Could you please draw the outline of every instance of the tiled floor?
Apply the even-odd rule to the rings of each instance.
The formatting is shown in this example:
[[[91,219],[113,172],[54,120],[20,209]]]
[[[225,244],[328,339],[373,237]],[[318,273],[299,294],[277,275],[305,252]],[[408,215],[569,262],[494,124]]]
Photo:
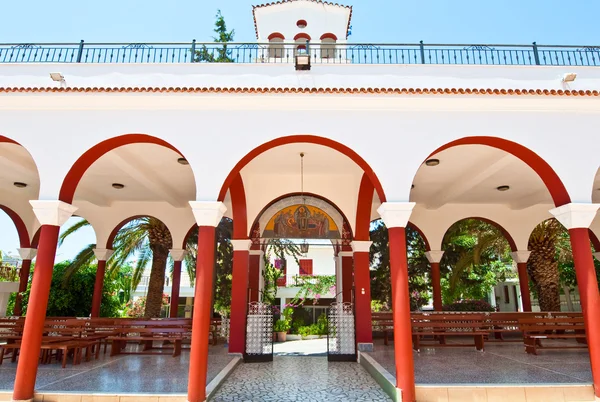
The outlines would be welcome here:
[[[184,349],[181,356],[175,357],[168,355],[125,355],[110,357],[108,351],[106,355],[101,354],[99,359],[73,366],[69,363],[63,370],[58,363],[39,366],[36,384],[36,390],[40,392],[55,391],[109,393],[187,393],[189,358],[189,349]],[[227,354],[227,349],[223,344],[209,347],[209,359],[207,379],[207,384],[233,359]],[[0,368],[0,390],[12,390],[14,383],[16,368],[16,363],[11,363],[9,359],[4,361]]]
[[[217,392],[212,400],[216,402],[233,401],[276,401],[280,402],[295,401],[390,401],[389,397],[380,388],[371,377],[358,363],[328,362],[326,357],[284,356],[274,356],[274,361],[266,363],[248,363],[239,365]]]
[[[281,356],[327,356],[327,339],[315,339],[313,340],[301,340],[282,342],[277,342],[273,344],[273,354]]]
[[[420,353],[413,352],[415,368],[416,384],[584,384],[591,383],[592,379],[588,353],[587,349],[572,349],[540,350],[538,356],[525,354],[522,342],[487,342],[485,346],[485,352],[477,352],[474,347],[442,348],[422,348]],[[376,341],[374,352],[368,353],[395,377],[393,341],[388,347]]]

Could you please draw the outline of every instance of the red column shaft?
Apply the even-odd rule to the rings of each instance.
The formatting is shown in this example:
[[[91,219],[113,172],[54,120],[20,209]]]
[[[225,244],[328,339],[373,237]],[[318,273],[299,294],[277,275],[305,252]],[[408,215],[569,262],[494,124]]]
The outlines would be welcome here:
[[[532,310],[531,304],[531,300],[529,288],[529,279],[527,269],[527,263],[517,263],[519,281],[519,285],[521,294],[523,309],[524,312],[531,312]]]
[[[435,311],[442,311],[443,307],[441,287],[441,281],[440,266],[439,262],[430,262],[431,270],[431,277],[433,296],[433,306]]]
[[[348,303],[352,302],[352,289],[354,280],[353,276],[353,257],[346,256],[342,256],[341,261],[342,259],[342,297],[343,301]]]
[[[244,353],[245,349],[246,323],[248,296],[249,255],[249,251],[245,250],[235,250],[233,258],[231,313],[230,324],[229,353]]]
[[[59,232],[59,226],[45,225],[41,227],[36,266],[34,272],[25,323],[19,359],[16,374],[13,396],[13,400],[28,400],[33,398],[43,330],[47,307]]]
[[[173,269],[172,284],[170,303],[170,309],[169,318],[177,318],[178,316],[179,299],[180,291],[181,273],[182,265],[182,261],[174,261]]]
[[[106,265],[106,261],[99,260],[97,264],[97,269],[95,281],[93,297],[92,300],[91,317],[100,317],[100,312],[102,296]]]
[[[211,306],[215,245],[215,227],[209,226],[200,226],[198,240],[195,294],[194,301],[194,310],[192,322],[192,335],[190,355],[188,390],[188,402],[202,402],[206,400],[206,390],[209,336]]]
[[[250,292],[250,298],[249,302],[259,302],[259,295],[260,273],[260,259],[263,258],[259,255],[250,255],[249,258],[249,279],[248,277]]]
[[[600,398],[600,319],[600,296],[590,243],[589,233],[587,228],[577,228],[569,230],[576,273],[577,282],[580,294],[582,309],[586,326],[586,334],[589,351],[592,374],[596,398]]]
[[[356,323],[356,331],[357,343],[372,343],[371,297],[370,288],[369,252],[354,252],[354,259],[355,299]]]
[[[22,263],[20,273],[19,292],[16,297],[15,301],[15,305],[13,313],[14,316],[22,316],[22,293],[26,291],[29,278],[30,271],[32,260],[23,260]]]
[[[388,229],[389,239],[390,263],[392,287],[392,303],[394,327],[394,351],[396,370],[396,387],[402,390],[402,401],[407,402],[415,402],[415,390],[414,367],[412,347],[412,337],[410,309],[407,254],[405,228],[397,227]]]

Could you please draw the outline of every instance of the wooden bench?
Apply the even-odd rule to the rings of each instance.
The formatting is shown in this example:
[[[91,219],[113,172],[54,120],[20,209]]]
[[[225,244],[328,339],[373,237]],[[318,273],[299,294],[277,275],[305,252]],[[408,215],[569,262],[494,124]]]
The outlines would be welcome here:
[[[490,333],[486,329],[485,318],[483,314],[442,314],[422,315],[418,315],[411,317],[412,323],[413,349],[420,353],[421,345],[423,338],[431,337],[434,342],[426,345],[430,347],[443,346],[475,346],[478,351],[484,351],[484,337]],[[446,336],[467,337],[472,337],[475,342],[471,344],[459,343],[448,344],[445,341]]]
[[[181,347],[183,339],[188,337],[191,332],[190,320],[184,320],[172,319],[170,320],[154,320],[132,321],[124,322],[120,328],[115,329],[115,335],[108,336],[107,340],[112,342],[111,352],[111,356],[123,353],[131,353],[156,354],[148,351],[155,348],[154,341],[162,341],[164,347],[165,343],[173,344],[173,357],[181,355]],[[135,341],[143,343],[145,348],[140,352],[123,352],[127,342]]]
[[[585,326],[583,317],[563,317],[557,316],[538,318],[527,318],[519,320],[519,325],[523,333],[524,346],[527,353],[537,355],[537,349],[557,349],[580,348],[587,348],[585,336]],[[574,345],[564,344],[543,345],[541,341],[544,339],[574,339],[578,342]]]
[[[373,331],[378,331],[382,332],[384,341],[384,345],[388,346],[389,340],[389,333],[392,332],[393,334],[393,317],[392,312],[379,312],[377,313],[372,313],[372,325]]]

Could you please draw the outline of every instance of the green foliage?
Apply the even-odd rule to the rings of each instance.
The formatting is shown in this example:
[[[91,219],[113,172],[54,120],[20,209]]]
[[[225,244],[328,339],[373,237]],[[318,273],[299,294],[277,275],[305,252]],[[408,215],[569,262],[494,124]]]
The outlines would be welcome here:
[[[218,35],[212,39],[217,43],[223,43],[222,48],[213,49],[209,50],[204,44],[200,50],[196,50],[195,55],[195,62],[225,63],[229,63],[234,61],[231,56],[232,52],[228,48],[226,44],[228,42],[232,42],[234,38],[235,30],[227,31],[226,23],[219,9],[215,17],[216,19],[214,32]]]
[[[144,317],[147,297],[139,297],[134,300],[129,301],[126,305],[124,316],[131,318],[140,318]],[[162,305],[164,311],[169,304],[168,294],[163,294],[162,299]]]
[[[295,334],[299,334],[299,328],[305,326],[305,320],[303,316],[295,316],[292,321],[290,333]]]
[[[65,316],[88,317],[91,312],[91,306],[97,267],[94,265],[81,267],[77,272],[71,274],[68,286],[64,286],[64,278],[68,270],[69,262],[63,262],[55,266],[53,272],[47,310],[47,315],[58,317]],[[113,280],[109,277],[105,277],[100,315],[104,317],[117,317],[121,316],[121,312],[122,304],[119,298],[119,288],[118,281]],[[31,285],[31,280],[23,296],[23,311],[25,315],[28,304]],[[31,273],[32,276],[35,269],[34,266]]]
[[[311,335],[311,327],[309,326],[302,326],[298,328],[298,334],[302,336],[303,337],[307,337],[305,336]]]
[[[278,319],[274,325],[273,330],[275,332],[287,332],[291,327],[290,322],[289,324],[288,320],[282,319]]]
[[[261,292],[261,296],[262,302],[272,305],[276,299],[277,289],[277,281],[282,275],[282,270],[276,268],[271,262],[269,254],[265,254],[263,258],[264,258],[264,267],[262,272],[264,284],[263,288]]]
[[[372,312],[376,312],[389,311],[389,306],[385,304],[379,300],[371,300],[371,310]]]
[[[315,325],[317,326],[318,335],[327,335],[328,331],[328,319],[326,314],[324,313],[323,313],[318,317],[317,322]]]
[[[494,285],[516,275],[513,269],[510,253],[510,246],[499,229],[489,223],[476,219],[464,219],[451,226],[444,238],[442,247],[445,252],[440,266],[442,275],[442,293],[444,304],[450,304],[458,300],[469,299],[485,299]]]
[[[378,302],[377,308],[381,310],[391,310],[391,289],[389,253],[389,241],[388,232],[382,220],[372,223],[370,237],[373,243],[370,249],[371,281],[371,298]],[[425,254],[426,248],[425,243],[418,232],[409,227],[406,230],[409,283],[409,289],[411,297],[411,309],[415,310],[426,304],[429,297],[428,291],[430,286],[427,276],[430,269]]]
[[[231,241],[233,230],[233,221],[228,218],[223,218],[217,227],[216,232],[216,253],[214,287],[214,310],[223,316],[229,316],[231,308],[232,289],[233,257],[234,250]]]
[[[306,326],[299,326],[297,333],[303,337],[310,335],[327,335],[328,331],[328,325],[327,318],[325,314],[321,314],[318,319],[317,323]]]
[[[296,276],[296,285],[301,287],[290,304],[295,306],[299,306],[303,304],[307,298],[313,298],[313,303],[316,304],[321,297],[329,292],[335,294],[336,290],[336,279],[334,275],[318,275],[314,276]]]
[[[443,306],[443,311],[473,311],[490,312],[495,311],[493,307],[487,301],[483,300],[463,300],[447,305]]]

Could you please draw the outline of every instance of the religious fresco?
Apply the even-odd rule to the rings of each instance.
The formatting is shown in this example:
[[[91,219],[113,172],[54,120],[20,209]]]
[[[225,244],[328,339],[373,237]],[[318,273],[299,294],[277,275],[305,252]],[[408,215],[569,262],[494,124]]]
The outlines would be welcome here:
[[[325,212],[319,208],[309,205],[298,204],[286,207],[276,213],[268,222],[263,233],[263,238],[269,238],[330,239],[341,239],[339,230],[332,218]]]

